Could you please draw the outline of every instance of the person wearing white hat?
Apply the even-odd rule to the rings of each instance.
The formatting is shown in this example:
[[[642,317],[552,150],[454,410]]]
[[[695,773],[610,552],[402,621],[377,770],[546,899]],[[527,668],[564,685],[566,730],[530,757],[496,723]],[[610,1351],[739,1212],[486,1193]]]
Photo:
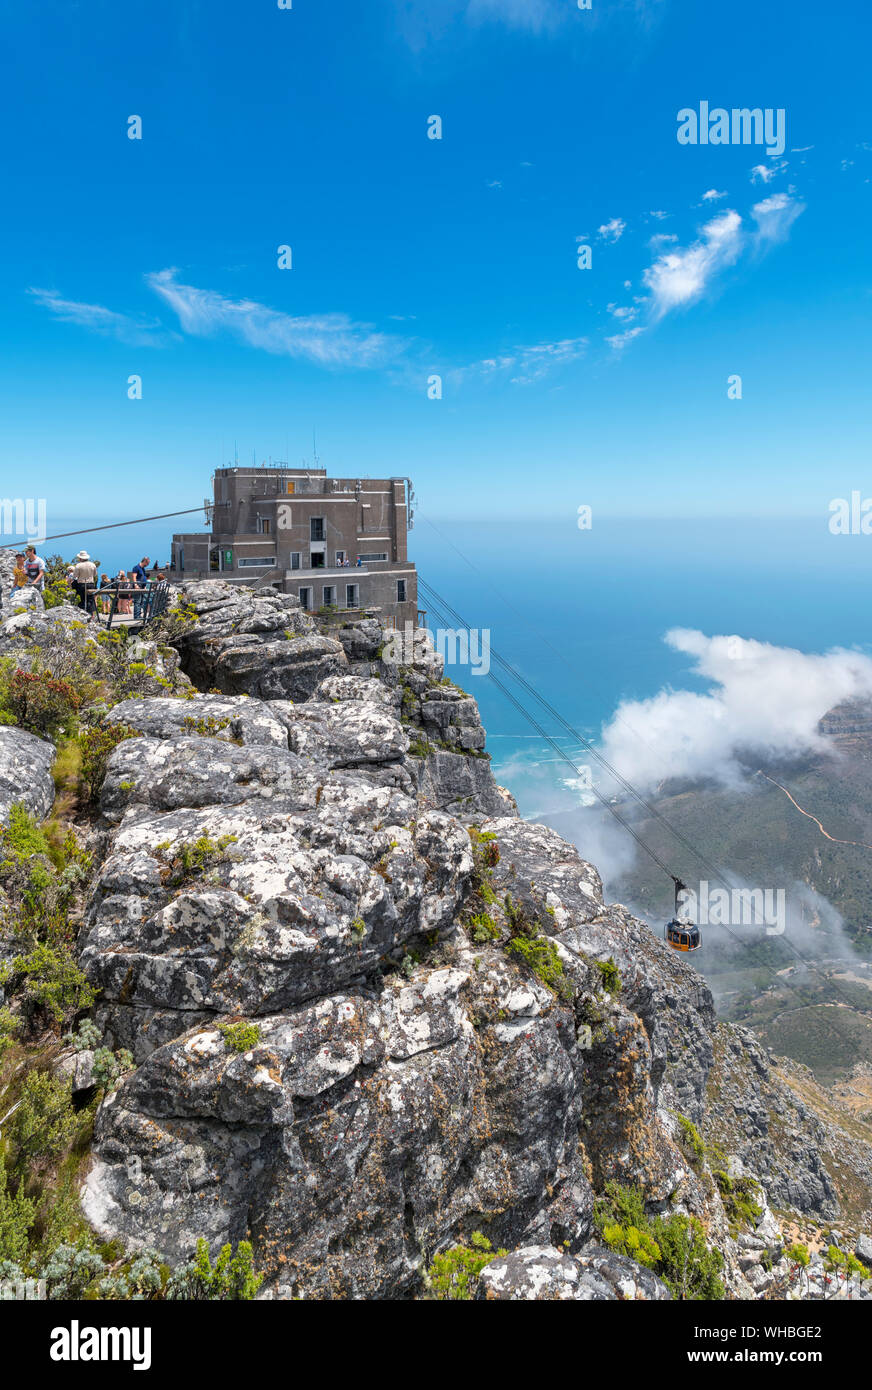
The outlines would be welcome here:
[[[87,551],[82,550],[76,555],[72,573],[72,585],[78,597],[81,606],[85,607],[88,613],[95,613],[95,607],[93,591],[96,585],[97,577],[96,565],[92,562]]]

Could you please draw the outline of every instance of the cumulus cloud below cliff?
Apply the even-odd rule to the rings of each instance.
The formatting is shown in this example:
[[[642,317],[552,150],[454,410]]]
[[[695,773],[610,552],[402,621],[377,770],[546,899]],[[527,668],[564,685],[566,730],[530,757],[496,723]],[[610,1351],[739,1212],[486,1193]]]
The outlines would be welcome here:
[[[841,701],[872,697],[872,659],[856,651],[836,649],[823,654],[811,654],[736,636],[707,636],[699,631],[675,628],[666,634],[666,643],[692,659],[692,672],[710,683],[707,691],[665,689],[645,700],[622,702],[603,730],[601,745],[604,755],[636,788],[649,793],[669,778],[714,779],[726,785],[738,785],[750,758],[784,757],[825,748],[817,727],[820,718]]]

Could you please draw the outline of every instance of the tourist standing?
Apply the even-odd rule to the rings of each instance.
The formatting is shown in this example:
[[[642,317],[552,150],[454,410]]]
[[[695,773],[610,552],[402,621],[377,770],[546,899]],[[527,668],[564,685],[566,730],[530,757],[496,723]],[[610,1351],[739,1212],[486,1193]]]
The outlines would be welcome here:
[[[133,615],[135,620],[141,619],[144,610],[148,580],[147,568],[150,558],[146,556],[137,564],[132,567],[131,578],[136,591],[133,597]]]
[[[31,545],[26,548],[24,564],[27,586],[36,588],[41,593],[44,589],[45,560],[38,556],[35,547]]]
[[[72,573],[72,586],[78,597],[80,605],[90,614],[95,612],[96,608],[93,590],[97,581],[97,570],[87,551],[82,550],[76,555]]]

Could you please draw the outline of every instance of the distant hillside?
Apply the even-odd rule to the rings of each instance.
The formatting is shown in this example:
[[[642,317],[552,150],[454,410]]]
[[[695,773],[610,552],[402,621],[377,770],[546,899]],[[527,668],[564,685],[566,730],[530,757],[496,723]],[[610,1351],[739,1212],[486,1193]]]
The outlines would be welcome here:
[[[787,763],[747,759],[748,786],[740,792],[676,782],[664,784],[654,804],[677,830],[732,879],[754,888],[786,889],[792,914],[785,940],[741,927],[731,933],[713,926],[704,933],[705,947],[693,960],[712,985],[723,1016],[749,1023],[771,1048],[809,1066],[826,1085],[843,1076],[855,1061],[872,1061],[872,969],[863,962],[872,962],[872,704],[842,704],[826,714],[819,726],[829,745],[824,752]],[[610,894],[642,911],[655,925],[672,915],[672,889],[664,875],[640,855],[632,872],[608,885]],[[640,816],[633,826],[690,886],[714,876],[655,819]],[[798,884],[825,898],[843,921],[816,902],[812,893],[802,896]],[[797,952],[817,968],[807,969]]]

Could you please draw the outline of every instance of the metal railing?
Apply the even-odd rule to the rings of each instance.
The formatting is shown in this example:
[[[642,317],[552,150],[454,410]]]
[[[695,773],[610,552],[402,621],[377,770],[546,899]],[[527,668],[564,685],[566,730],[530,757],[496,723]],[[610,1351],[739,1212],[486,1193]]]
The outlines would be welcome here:
[[[121,600],[133,600],[133,622],[144,627],[167,610],[169,599],[169,583],[165,580],[151,583],[146,587],[110,585],[102,586],[85,586],[84,593],[86,611],[95,613],[98,618],[106,618],[106,629],[111,629],[114,617],[120,616],[118,606]],[[108,615],[103,611],[106,599],[110,600]]]

